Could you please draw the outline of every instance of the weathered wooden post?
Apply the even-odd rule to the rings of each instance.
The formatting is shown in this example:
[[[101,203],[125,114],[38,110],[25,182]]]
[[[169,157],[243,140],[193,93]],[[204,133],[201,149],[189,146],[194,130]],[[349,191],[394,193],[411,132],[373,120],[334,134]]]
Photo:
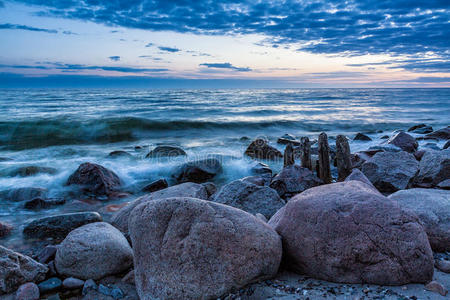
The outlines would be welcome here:
[[[342,181],[351,173],[352,169],[351,157],[350,148],[348,141],[348,139],[343,135],[338,135],[336,139],[336,158],[338,173],[338,181]]]
[[[293,165],[295,164],[294,153],[292,143],[288,143],[285,149],[284,154],[284,167],[289,167],[287,166]]]
[[[311,153],[311,144],[308,137],[302,137],[301,140],[300,151],[301,149],[301,166],[308,169],[312,170]]]
[[[323,182],[327,184],[332,182],[331,172],[330,165],[329,149],[328,138],[326,133],[322,132],[319,136],[318,141],[319,173],[319,177]]]

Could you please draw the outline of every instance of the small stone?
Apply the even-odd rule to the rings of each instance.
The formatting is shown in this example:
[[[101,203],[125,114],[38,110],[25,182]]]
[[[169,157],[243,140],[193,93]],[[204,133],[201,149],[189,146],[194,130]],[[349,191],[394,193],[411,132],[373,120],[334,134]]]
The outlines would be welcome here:
[[[83,280],[72,277],[68,277],[70,278],[66,278],[62,283],[64,288],[69,289],[76,289],[81,288],[83,287],[85,282]]]
[[[420,134],[425,134],[433,132],[433,128],[431,126],[424,124],[418,124],[413,126],[408,129],[408,132],[412,132]]]
[[[450,261],[446,260],[436,260],[435,263],[435,267],[439,270],[445,273],[450,273]]]
[[[111,291],[110,295],[115,299],[120,299],[124,298],[124,294],[122,290],[120,288],[116,287],[114,287]]]
[[[449,291],[438,282],[436,281],[432,281],[426,285],[425,284],[425,288],[426,290],[438,293],[443,296],[446,296],[448,292]]]
[[[88,291],[97,291],[98,289],[98,287],[96,283],[91,279],[87,279],[89,280],[86,280],[83,286],[82,295],[86,295],[90,292]]]
[[[53,259],[56,253],[57,249],[57,247],[53,245],[49,245],[40,251],[37,257],[37,261],[41,263],[47,263]]]
[[[380,137],[380,139],[389,139],[389,136],[387,135],[383,135],[385,136]]]
[[[25,202],[24,207],[26,209],[43,209],[65,204],[66,200],[62,198],[53,198],[47,199],[38,197],[31,200]]]
[[[372,141],[372,139],[368,136],[362,133],[357,133],[353,140],[366,141]]]
[[[47,276],[52,277],[57,276],[57,274],[55,264],[53,259],[52,261],[50,261],[47,265],[49,269]]]
[[[40,293],[43,294],[56,291],[61,288],[62,284],[62,281],[58,278],[54,277],[40,283],[38,285]]]
[[[185,156],[187,155],[185,151],[179,147],[173,146],[166,145],[162,146],[158,146],[149,152],[146,156],[146,158],[155,158],[168,157]]]
[[[13,228],[12,226],[6,223],[1,223],[0,221],[0,238],[4,237],[10,234]]]
[[[168,187],[168,184],[166,180],[164,179],[160,179],[158,180],[153,182],[145,186],[142,190],[142,191],[147,192],[154,192]]]
[[[15,300],[38,300],[40,296],[39,288],[38,287],[35,283],[30,282],[28,283],[22,284],[19,288],[16,293]]]
[[[117,151],[113,151],[108,154],[108,157],[115,158],[133,158],[133,156],[129,153],[125,151],[119,150],[115,150]]]
[[[111,290],[106,286],[102,284],[99,284],[98,288],[98,292],[104,295],[109,296],[111,295]]]

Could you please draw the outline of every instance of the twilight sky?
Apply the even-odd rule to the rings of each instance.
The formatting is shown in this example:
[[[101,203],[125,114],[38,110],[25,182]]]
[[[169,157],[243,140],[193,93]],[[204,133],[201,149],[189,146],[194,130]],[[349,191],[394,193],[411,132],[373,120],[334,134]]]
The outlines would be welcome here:
[[[95,86],[206,87],[450,87],[450,0],[445,0],[287,0],[281,1],[189,0],[46,0],[0,0],[0,87],[33,86]]]

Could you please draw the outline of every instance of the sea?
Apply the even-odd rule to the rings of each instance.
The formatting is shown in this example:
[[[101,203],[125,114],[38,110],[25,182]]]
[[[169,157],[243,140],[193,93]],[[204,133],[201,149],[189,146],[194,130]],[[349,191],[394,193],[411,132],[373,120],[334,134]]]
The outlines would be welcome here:
[[[96,210],[107,216],[112,212],[106,206],[132,200],[141,195],[141,188],[154,180],[165,178],[171,182],[171,173],[175,167],[188,160],[193,160],[213,155],[221,158],[224,172],[214,180],[219,187],[229,181],[250,175],[250,170],[255,162],[242,154],[251,141],[259,136],[267,139],[282,152],[285,146],[277,143],[277,139],[286,133],[297,137],[308,136],[312,140],[316,139],[319,133],[326,132],[332,145],[336,135],[343,134],[349,136],[351,152],[359,151],[383,142],[382,136],[391,135],[399,130],[406,130],[412,125],[424,123],[437,129],[450,125],[450,89],[428,89],[201,89],[197,90],[179,89],[168,90],[96,89],[0,89],[0,192],[21,187],[36,187],[46,189],[50,198],[66,198],[66,205],[42,210],[27,210],[21,202],[13,202],[0,198],[0,221],[14,225],[14,232],[9,238],[0,240],[0,244],[22,244],[21,231],[24,225],[35,218],[69,212],[89,210]],[[67,178],[84,162],[98,163],[114,171],[122,179],[124,191],[130,192],[130,197],[112,200],[85,198],[71,199],[66,184]],[[187,152],[187,157],[164,159],[145,159],[146,154],[157,145],[177,145]],[[50,174],[46,173],[23,176],[14,171],[25,166],[47,167],[56,170]],[[117,150],[127,151],[132,156],[120,158],[108,157],[109,153]],[[357,132],[365,133],[373,139],[369,142],[352,140]],[[282,166],[280,162],[267,162],[276,173]],[[431,142],[442,148],[441,142]],[[420,141],[422,145],[431,141]]]

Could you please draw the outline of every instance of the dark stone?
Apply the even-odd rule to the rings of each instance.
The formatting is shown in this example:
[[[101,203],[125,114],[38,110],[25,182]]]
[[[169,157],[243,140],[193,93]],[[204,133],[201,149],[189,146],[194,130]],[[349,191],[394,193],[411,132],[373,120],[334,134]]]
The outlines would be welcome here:
[[[265,177],[267,177],[266,176],[271,178],[272,176],[272,171],[268,165],[260,162],[256,162],[252,167],[251,165],[250,173],[253,175],[259,175]]]
[[[70,278],[66,278],[63,282],[63,287],[67,289],[78,289],[83,287],[85,282],[82,280],[77,278],[69,277]]]
[[[15,170],[8,175],[13,176],[19,176],[24,177],[31,176],[39,174],[50,174],[52,175],[57,173],[57,169],[48,167],[30,166],[25,166],[27,167],[21,167]]]
[[[147,192],[154,192],[168,187],[168,184],[166,180],[164,179],[160,179],[158,180],[153,182],[145,186],[142,190],[142,191]]]
[[[13,159],[6,157],[0,157],[0,162],[13,161]]]
[[[28,187],[24,187],[22,188],[16,188],[7,190],[0,192],[0,197],[4,198],[7,201],[19,202],[33,199],[39,197],[45,198],[47,194],[47,190],[43,188]]]
[[[293,148],[291,143],[288,143],[285,149],[284,156],[284,167],[291,166],[289,165],[294,165],[295,161],[294,159],[294,155]]]
[[[83,225],[95,222],[102,222],[102,217],[96,212],[83,212],[79,213],[71,213],[41,218],[33,221],[26,225],[23,231],[25,238],[33,238],[42,239],[51,238],[61,240],[65,238],[69,232]]]
[[[327,133],[322,132],[319,136],[318,143],[319,166],[319,170],[318,177],[326,184],[331,183],[332,181],[330,165],[330,149],[328,143],[328,138],[326,134]]]
[[[321,184],[322,182],[319,178],[314,175],[309,169],[301,167],[297,165],[293,165],[288,167],[284,168],[275,176],[270,184],[270,187],[277,191],[278,194],[282,197],[287,194],[291,195],[300,193],[310,188]]]
[[[450,140],[448,141],[447,141],[443,147],[443,150],[448,149],[450,146]]]
[[[385,136],[380,137],[380,139],[389,139],[389,136],[387,135],[383,135]]]
[[[421,160],[426,151],[424,150],[419,150],[415,152],[414,153],[415,158],[419,161]]]
[[[111,296],[116,300],[124,298],[124,294],[123,291],[119,288],[114,286],[111,290],[110,293]]]
[[[416,151],[418,147],[418,144],[415,138],[408,134],[402,131],[396,134],[389,139],[386,143],[392,145],[394,145],[407,152],[412,153]]]
[[[13,228],[12,226],[6,223],[4,223],[0,222],[0,238],[2,238],[8,236],[11,232]]]
[[[302,137],[301,139],[301,143],[300,150],[301,152],[300,156],[301,162],[301,166],[308,169],[312,171],[311,151],[311,144],[308,137]]]
[[[277,143],[280,144],[285,144],[283,145],[291,144],[296,146],[300,145],[300,142],[293,137],[294,136],[288,135],[287,134],[280,138],[278,138]]]
[[[108,157],[115,158],[133,158],[133,155],[125,151],[119,150],[115,151],[113,151],[108,154]]]
[[[157,146],[157,147],[150,151],[146,156],[146,158],[150,158],[169,157],[183,156],[187,155],[185,151],[179,147],[173,146]]]
[[[54,259],[57,249],[57,247],[53,245],[49,245],[42,249],[37,256],[37,261],[44,264],[49,262]]]
[[[450,139],[450,126],[446,126],[448,127],[443,128],[428,134],[425,136],[426,138],[448,140]]]
[[[343,181],[351,173],[352,169],[351,155],[350,148],[348,141],[346,137],[342,135],[338,135],[336,139],[336,160],[338,172],[338,181]]]
[[[87,191],[96,195],[101,196],[105,195],[107,196],[118,190],[121,185],[120,178],[112,171],[100,165],[86,162],[80,165],[76,171],[69,177],[66,184],[69,185],[81,185]]]
[[[362,133],[357,133],[353,140],[364,141],[372,141],[372,139],[368,136]]]
[[[450,179],[445,179],[447,180],[444,180],[437,184],[437,187],[441,189],[450,190]]]
[[[205,160],[200,160],[188,162],[176,168],[172,176],[178,183],[189,182],[199,183],[203,183],[212,179],[217,175],[222,172],[222,166],[219,160],[215,159],[203,159]]]
[[[433,132],[433,128],[432,127],[425,124],[418,124],[413,126],[408,129],[408,132],[412,132],[420,134],[425,134]]]
[[[82,293],[82,295],[86,295],[91,291],[96,291],[98,290],[98,286],[97,285],[94,281],[95,280],[90,279],[88,280],[86,280],[83,286]]]
[[[436,151],[434,150],[427,150],[423,156],[419,164],[419,172],[415,179],[415,183],[419,185],[422,184],[428,184],[432,186],[435,186],[442,181],[450,178],[450,148],[445,150]]]
[[[26,209],[44,209],[49,208],[51,207],[65,204],[66,200],[62,198],[51,198],[47,199],[39,198],[39,197],[25,202],[24,207]]]
[[[280,151],[273,147],[269,145],[267,141],[263,139],[257,139],[251,143],[248,147],[245,152],[245,156],[246,155],[252,158],[259,159],[264,159],[273,160],[278,159],[283,157],[282,153]]]
[[[59,290],[62,286],[62,282],[59,278],[53,277],[55,278],[51,278],[38,284],[39,290],[41,294],[47,294],[45,293],[55,292]]]

